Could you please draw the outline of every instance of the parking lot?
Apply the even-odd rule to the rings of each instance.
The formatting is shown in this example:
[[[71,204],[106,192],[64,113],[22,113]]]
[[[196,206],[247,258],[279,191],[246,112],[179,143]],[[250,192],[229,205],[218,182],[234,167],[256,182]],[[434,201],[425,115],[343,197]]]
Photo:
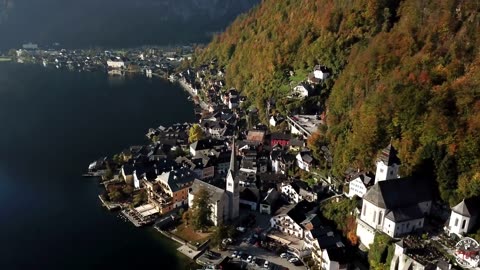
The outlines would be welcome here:
[[[233,262],[238,264],[246,269],[259,270],[271,269],[272,270],[286,269],[295,270],[303,270],[307,268],[300,262],[296,265],[290,262],[285,258],[280,258],[280,256],[269,250],[259,247],[253,236],[260,231],[267,230],[270,226],[269,222],[270,216],[260,214],[257,212],[252,212],[251,214],[255,215],[255,226],[248,229],[237,238],[234,244],[229,246],[226,251],[227,255],[232,258],[233,251],[242,252],[241,258],[233,258]],[[247,262],[248,256],[256,257],[254,262]],[[265,260],[269,262],[268,268],[264,267]]]
[[[264,249],[245,243],[241,243],[243,244],[233,250],[241,252],[244,254],[239,258],[234,258],[234,261],[237,261],[248,269],[256,269],[261,270],[269,269],[273,270],[286,269],[303,270],[307,268],[301,264],[296,265],[291,263],[285,258],[281,258],[277,255]],[[255,262],[248,263],[247,259],[250,255],[256,257]],[[266,260],[269,262],[269,267],[265,269],[264,264]],[[232,250],[231,254],[234,252]],[[232,257],[232,255],[229,256]]]

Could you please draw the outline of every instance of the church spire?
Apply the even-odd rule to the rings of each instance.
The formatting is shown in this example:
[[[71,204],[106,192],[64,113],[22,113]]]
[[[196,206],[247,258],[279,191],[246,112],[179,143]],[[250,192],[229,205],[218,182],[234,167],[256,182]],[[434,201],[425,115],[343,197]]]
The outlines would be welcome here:
[[[233,138],[231,154],[230,166],[229,169],[232,173],[236,172],[236,153],[235,142],[235,138]]]

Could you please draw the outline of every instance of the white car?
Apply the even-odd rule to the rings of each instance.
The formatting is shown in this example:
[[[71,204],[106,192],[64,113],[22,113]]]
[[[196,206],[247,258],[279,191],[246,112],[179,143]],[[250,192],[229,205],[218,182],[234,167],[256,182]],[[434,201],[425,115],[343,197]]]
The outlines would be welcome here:
[[[290,259],[289,260],[290,263],[295,263],[299,261],[299,259],[295,257],[294,257]]]
[[[234,251],[232,255],[232,258],[237,258],[238,254],[239,256],[238,251]]]
[[[249,255],[246,261],[248,263],[252,262],[252,257],[253,256]]]
[[[263,266],[265,268],[269,268],[269,261],[265,260],[265,262]]]
[[[289,256],[289,254],[285,253],[281,253],[280,256],[282,258],[288,258]]]

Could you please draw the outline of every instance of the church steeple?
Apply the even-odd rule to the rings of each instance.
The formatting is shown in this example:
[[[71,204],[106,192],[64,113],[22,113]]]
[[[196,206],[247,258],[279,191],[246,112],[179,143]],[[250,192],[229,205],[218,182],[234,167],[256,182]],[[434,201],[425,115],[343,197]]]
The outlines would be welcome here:
[[[399,178],[398,171],[401,163],[399,157],[398,159],[397,151],[390,142],[390,144],[382,150],[378,156],[376,163],[377,168],[375,178],[375,183],[381,181]]]
[[[233,139],[232,146],[232,152],[231,156],[230,165],[227,176],[226,181],[226,189],[228,196],[229,200],[228,207],[228,215],[230,220],[236,219],[239,215],[239,181],[237,175],[236,156],[235,139]]]
[[[231,173],[235,173],[236,171],[236,153],[235,142],[235,138],[233,138],[233,140],[231,149],[231,154],[230,165],[229,170],[233,172]]]

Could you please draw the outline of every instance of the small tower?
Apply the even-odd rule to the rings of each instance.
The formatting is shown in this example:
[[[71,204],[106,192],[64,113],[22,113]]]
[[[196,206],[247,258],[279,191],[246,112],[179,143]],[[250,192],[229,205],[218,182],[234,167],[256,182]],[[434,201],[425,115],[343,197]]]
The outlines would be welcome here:
[[[237,176],[236,178],[237,172],[236,150],[235,145],[235,139],[233,139],[232,147],[232,152],[231,156],[230,165],[227,176],[226,181],[226,189],[228,196],[229,201],[228,204],[228,215],[230,220],[236,219],[239,215],[239,182]]]
[[[397,155],[397,152],[391,143],[385,148],[384,148],[378,157],[376,163],[376,168],[375,183],[381,181],[399,178],[398,171],[401,163]]]
[[[478,214],[476,208],[478,204],[478,200],[472,199],[465,199],[451,209],[451,213],[448,225],[448,230],[451,235],[453,233],[460,236],[469,233],[474,225],[475,225]]]

